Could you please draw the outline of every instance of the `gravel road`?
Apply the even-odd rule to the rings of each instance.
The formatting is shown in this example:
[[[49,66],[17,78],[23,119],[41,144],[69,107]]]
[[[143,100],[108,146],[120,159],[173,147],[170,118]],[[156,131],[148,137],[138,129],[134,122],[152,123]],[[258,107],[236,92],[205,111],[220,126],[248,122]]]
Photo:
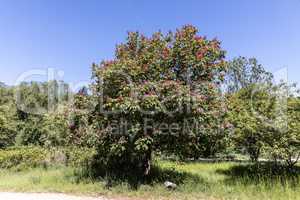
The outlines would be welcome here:
[[[79,197],[62,194],[57,194],[39,193],[13,193],[3,192],[5,193],[0,192],[0,200],[108,200],[108,199],[101,197],[97,198],[87,197]]]

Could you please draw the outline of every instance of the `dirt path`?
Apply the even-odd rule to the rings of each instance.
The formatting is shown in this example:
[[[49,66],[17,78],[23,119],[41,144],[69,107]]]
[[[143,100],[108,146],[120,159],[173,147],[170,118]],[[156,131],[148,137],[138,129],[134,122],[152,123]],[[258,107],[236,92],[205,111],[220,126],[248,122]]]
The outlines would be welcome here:
[[[97,198],[87,197],[79,197],[62,194],[58,194],[42,193],[11,193],[3,192],[5,193],[0,192],[0,200],[108,200],[108,199],[101,197]]]

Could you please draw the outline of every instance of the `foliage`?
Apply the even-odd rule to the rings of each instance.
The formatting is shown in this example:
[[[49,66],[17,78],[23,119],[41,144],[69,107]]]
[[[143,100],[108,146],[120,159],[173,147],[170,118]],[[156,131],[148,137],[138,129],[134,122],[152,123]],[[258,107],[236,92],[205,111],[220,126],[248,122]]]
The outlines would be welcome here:
[[[69,132],[68,129],[68,107],[63,105],[62,105],[54,112],[50,112],[46,114],[43,118],[42,126],[40,128],[42,134],[39,140],[40,140],[42,145],[49,148],[54,147],[62,146],[66,146],[68,143]]]
[[[12,146],[40,146],[46,149],[51,162],[61,158],[66,164],[92,167],[103,174],[118,173],[123,176],[135,174],[138,181],[151,174],[150,168],[153,154],[176,157],[182,160],[193,160],[240,152],[249,154],[252,160],[257,161],[260,156],[272,160],[279,166],[284,161],[291,168],[295,166],[300,156],[300,122],[299,95],[294,91],[296,87],[285,84],[274,85],[272,81],[273,75],[265,70],[255,58],[238,57],[229,62],[225,61],[225,51],[221,49],[219,40],[214,39],[210,40],[198,35],[198,31],[195,27],[187,25],[173,33],[163,34],[159,32],[147,37],[137,32],[130,32],[125,43],[117,45],[114,60],[93,64],[92,85],[88,88],[84,87],[76,94],[70,93],[68,84],[61,81],[37,82],[23,82],[16,86],[8,86],[0,82],[0,149],[8,149],[8,154],[19,158],[17,150],[12,151]],[[225,90],[221,89],[224,82]],[[18,150],[22,154],[24,150]],[[1,152],[3,158],[5,153]],[[73,101],[69,101],[71,96]]]
[[[258,161],[257,160],[262,152],[263,151],[268,158],[274,159],[275,163],[286,161],[287,165],[291,167],[296,164],[300,156],[300,150],[299,113],[299,99],[296,95],[297,93],[295,85],[290,86],[285,83],[281,83],[277,85],[270,85],[254,84],[240,90],[234,94],[231,94],[229,100],[230,116],[229,114],[230,120],[234,126],[233,140],[239,148],[245,149],[249,154],[252,160]]]
[[[232,138],[234,143],[237,148],[248,153],[252,161],[257,161],[259,157],[267,147],[267,136],[272,134],[276,128],[275,119],[277,116],[278,107],[277,100],[276,87],[271,83],[273,75],[265,70],[262,65],[258,64],[256,59],[247,59],[243,57],[239,57],[230,62],[226,82],[227,93],[229,110],[230,110],[228,117],[233,127],[233,133]]]
[[[42,83],[36,82],[21,82],[18,86],[14,88],[16,105],[18,109],[22,112],[29,114],[38,115],[42,115],[50,111],[55,111],[59,105],[63,102],[67,101],[71,94],[70,93],[68,84],[54,80],[55,81],[41,82]]]
[[[17,146],[32,145],[43,145],[42,140],[43,133],[42,130],[42,120],[43,119],[39,118],[30,117],[24,121],[20,121],[17,126],[19,131],[17,136],[16,137],[16,144]]]
[[[14,115],[14,109],[12,105],[10,104],[6,104],[8,105],[0,105],[0,149],[8,147],[13,145],[15,141],[15,138],[16,134],[17,134],[15,121],[16,119]]]
[[[17,86],[12,86],[10,87],[3,85],[0,88],[0,148],[6,148],[15,145],[65,145],[62,140],[66,140],[66,136],[68,129],[65,125],[68,118],[63,118],[64,115],[60,115],[62,112],[60,106],[65,103],[69,96],[68,85],[62,82],[51,81],[42,83],[37,82],[23,83]]]
[[[126,42],[117,46],[115,59],[111,61],[104,61],[99,65],[93,65],[93,82],[94,97],[98,103],[93,118],[99,140],[98,148],[99,158],[113,171],[132,171],[139,177],[147,175],[150,169],[151,154],[155,150],[174,153],[186,157],[199,157],[204,146],[212,146],[225,136],[225,130],[223,120],[225,108],[222,103],[222,98],[219,88],[219,84],[223,79],[226,66],[224,59],[225,52],[220,48],[220,43],[217,39],[211,40],[197,35],[197,29],[192,26],[185,26],[174,33],[164,35],[159,31],[148,38],[136,32],[129,33]],[[175,126],[175,132],[170,131],[171,124]],[[212,154],[219,149],[214,149],[206,154]]]
[[[43,167],[60,166],[58,165],[65,166],[63,165],[74,167],[79,169],[83,168],[85,169],[90,169],[93,162],[93,159],[96,153],[95,149],[87,148],[70,147],[58,148],[53,148],[49,149],[36,146],[21,146],[17,147],[14,147],[3,150],[0,150],[0,168],[4,168],[6,169],[13,168],[18,170],[22,170],[30,168],[39,167]]]
[[[88,89],[84,87],[74,96],[73,102],[72,102],[70,107],[69,108],[69,115],[68,124],[69,128],[68,145],[74,145],[82,147],[95,147],[96,142],[97,138],[95,133],[95,129],[93,127],[91,118],[93,117],[91,111],[93,107],[93,103],[89,94],[88,96]]]
[[[284,156],[283,156],[289,166],[294,166],[298,161],[300,157],[300,122],[300,99],[296,97],[293,97],[289,99],[288,104],[288,129],[283,139],[284,139],[284,143],[283,143],[282,147],[284,150]]]
[[[12,100],[13,98],[13,94],[12,90],[4,85],[0,87],[0,149],[5,148],[14,144],[14,140],[17,133],[16,130],[16,122],[15,124],[16,119],[15,114],[16,114],[16,110]]]
[[[64,153],[67,159],[67,164],[74,167],[80,167],[78,168],[84,167],[89,170],[94,160],[94,155],[95,157],[96,153],[95,149],[83,147],[82,148],[74,147],[63,148],[63,153]]]
[[[246,59],[248,58],[242,57],[238,57],[229,62],[228,66],[228,72],[227,70],[225,85],[226,85],[227,93],[233,93],[237,92],[241,89],[246,88],[254,84],[267,84],[271,83],[273,77],[272,73],[266,71],[262,65],[258,63],[258,61],[254,58]]]
[[[22,169],[40,166],[44,163],[46,156],[46,151],[40,148],[36,147],[22,147],[20,148],[13,148],[5,150],[0,150],[0,168],[4,168],[9,169],[9,168]]]
[[[268,151],[270,155],[276,162],[281,161],[286,161],[286,164],[291,168],[296,164],[300,157],[300,109],[300,100],[298,96],[300,92],[296,90],[296,85],[289,85],[285,83],[280,83],[276,88],[277,94],[277,98],[282,98],[282,100],[279,99],[278,102],[276,116],[276,124],[275,128],[272,128],[272,133],[266,136],[265,142],[268,146]],[[283,98],[281,97],[283,94]]]
[[[272,134],[272,130],[270,130],[270,126],[269,121],[275,118],[275,106],[276,98],[271,94],[272,86],[263,86],[254,84],[254,85],[247,87],[249,88],[242,89],[234,95],[230,96],[229,105],[230,112],[229,116],[230,120],[234,127],[234,134],[232,137],[237,147],[241,149],[245,149],[250,156],[253,161],[257,161],[264,148],[265,141],[264,141],[266,134]]]

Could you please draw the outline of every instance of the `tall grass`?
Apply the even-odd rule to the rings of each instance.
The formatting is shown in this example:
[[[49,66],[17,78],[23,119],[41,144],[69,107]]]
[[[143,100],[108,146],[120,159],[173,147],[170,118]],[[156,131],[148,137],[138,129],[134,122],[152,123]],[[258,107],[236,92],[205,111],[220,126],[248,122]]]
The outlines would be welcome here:
[[[277,171],[270,166],[266,165],[255,166],[247,164],[227,163],[182,163],[167,161],[158,161],[157,166],[153,170],[151,180],[146,184],[142,184],[137,190],[133,190],[126,181],[116,183],[109,189],[106,188],[106,181],[103,179],[97,179],[81,176],[78,170],[63,166],[46,169],[40,168],[16,172],[17,171],[4,170],[0,171],[0,190],[6,191],[55,192],[73,193],[77,194],[114,196],[131,197],[146,199],[207,199],[214,199],[261,200],[295,200],[300,199],[299,168],[297,168],[292,171],[279,170]],[[165,189],[162,182],[168,180],[178,184],[178,188],[172,191]]]

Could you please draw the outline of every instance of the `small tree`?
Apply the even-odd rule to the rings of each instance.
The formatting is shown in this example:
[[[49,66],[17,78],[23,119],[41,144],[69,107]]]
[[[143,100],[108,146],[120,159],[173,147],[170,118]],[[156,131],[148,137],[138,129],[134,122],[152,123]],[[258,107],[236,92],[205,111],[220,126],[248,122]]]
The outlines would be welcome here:
[[[288,101],[288,129],[287,133],[284,138],[285,142],[283,146],[283,147],[285,151],[285,155],[284,157],[289,167],[293,167],[298,161],[300,157],[300,99],[296,97],[290,97]]]
[[[275,126],[270,127],[270,131],[265,140],[266,146],[267,144],[268,151],[271,156],[276,162],[281,161],[285,161],[287,165],[291,168],[297,163],[300,157],[300,101],[298,96],[300,91],[297,91],[296,85],[289,85],[285,83],[282,83],[276,86],[277,98],[284,100],[282,101],[278,101],[276,107],[277,109],[273,111],[276,116]]]
[[[50,112],[46,114],[43,118],[41,129],[42,134],[40,139],[42,144],[46,147],[55,147],[64,146],[68,144],[68,137],[70,136],[69,132],[68,121],[68,107],[65,105],[62,105],[58,106],[55,112]]]
[[[16,129],[16,111],[15,106],[13,100],[13,89],[0,82],[0,149],[8,147],[14,144],[15,142],[15,137],[17,132]]]
[[[93,119],[99,140],[98,147],[99,161],[107,166],[110,171],[123,173],[130,171],[139,177],[148,176],[150,169],[152,152],[156,150],[168,152],[187,157],[198,156],[203,148],[205,141],[201,138],[211,138],[210,143],[215,137],[218,141],[225,133],[225,127],[223,123],[225,108],[222,102],[222,96],[218,85],[223,79],[226,63],[223,59],[225,53],[220,47],[220,42],[216,40],[210,40],[197,35],[197,29],[192,26],[185,26],[174,34],[170,33],[164,36],[160,31],[148,38],[136,32],[129,33],[126,42],[117,46],[115,58],[111,61],[104,61],[99,65],[93,64],[93,82],[94,97],[98,103],[96,110],[93,114]]]
[[[249,154],[252,161],[257,161],[264,148],[266,144],[265,140],[267,135],[272,133],[271,126],[269,122],[276,117],[275,114],[275,107],[276,97],[272,95],[274,93],[272,92],[273,88],[272,85],[260,85],[254,84],[241,90],[233,95],[230,95],[229,100],[229,107],[230,111],[229,118],[231,122],[234,126],[234,130],[233,139],[239,149],[245,149],[248,154]]]
[[[69,105],[68,115],[68,119],[69,133],[67,138],[66,138],[68,146],[69,145],[70,145],[94,147],[96,138],[95,137],[94,130],[92,124],[92,117],[94,113],[91,113],[91,112],[93,105],[91,97],[88,92],[89,92],[87,87],[82,87],[74,96],[73,100],[70,106]]]
[[[243,57],[239,57],[234,59],[230,62],[226,76],[225,86],[229,102],[230,113],[229,116],[231,122],[234,126],[233,140],[237,148],[246,150],[246,151],[250,156],[251,160],[257,161],[265,146],[264,138],[267,133],[271,131],[268,123],[274,118],[275,105],[276,99],[273,94],[274,87],[272,85],[272,81],[273,75],[265,70],[263,66],[257,62],[255,58],[248,59]]]
[[[0,149],[3,148],[5,148],[11,146],[15,143],[15,139],[17,131],[16,130],[16,119],[14,114],[15,114],[13,107],[9,104],[5,105],[0,105]]]

